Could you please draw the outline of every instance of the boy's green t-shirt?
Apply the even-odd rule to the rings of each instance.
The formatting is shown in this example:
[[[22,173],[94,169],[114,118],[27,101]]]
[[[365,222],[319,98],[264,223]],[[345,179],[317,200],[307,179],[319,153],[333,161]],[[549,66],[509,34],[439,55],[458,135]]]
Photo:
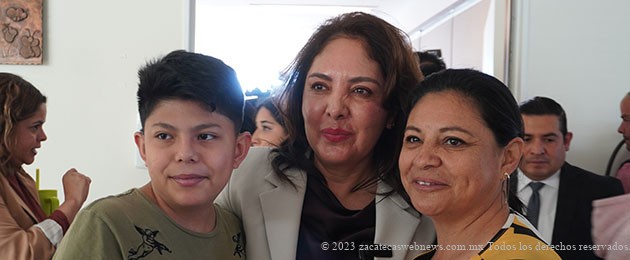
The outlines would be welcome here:
[[[127,260],[138,259],[146,260],[157,259],[245,259],[245,251],[244,240],[240,220],[234,215],[219,207],[215,206],[216,216],[216,227],[211,233],[196,233],[185,229],[177,224],[164,214],[155,204],[151,202],[137,189],[133,189],[127,192],[95,201],[79,213],[61,242],[53,259],[123,259]]]

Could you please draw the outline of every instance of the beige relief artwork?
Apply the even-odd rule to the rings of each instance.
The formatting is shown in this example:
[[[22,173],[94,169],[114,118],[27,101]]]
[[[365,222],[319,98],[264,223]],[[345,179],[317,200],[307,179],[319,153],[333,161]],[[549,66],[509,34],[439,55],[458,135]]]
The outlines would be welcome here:
[[[5,64],[42,64],[43,37],[42,24],[42,0],[0,0],[0,26],[2,33],[2,37],[0,37],[0,46],[1,50],[0,57],[0,63]]]

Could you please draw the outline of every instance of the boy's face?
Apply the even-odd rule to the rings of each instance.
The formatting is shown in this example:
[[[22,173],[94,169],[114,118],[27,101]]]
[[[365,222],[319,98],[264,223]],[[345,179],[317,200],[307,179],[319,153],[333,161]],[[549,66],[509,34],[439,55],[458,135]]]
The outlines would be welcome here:
[[[145,121],[144,133],[137,132],[134,137],[141,155],[148,169],[151,181],[151,185],[157,204],[166,212],[176,212],[211,206],[214,200],[227,183],[233,169],[238,167],[247,154],[250,144],[250,134],[237,135],[232,121],[219,113],[207,111],[197,102],[173,99],[159,102]]]

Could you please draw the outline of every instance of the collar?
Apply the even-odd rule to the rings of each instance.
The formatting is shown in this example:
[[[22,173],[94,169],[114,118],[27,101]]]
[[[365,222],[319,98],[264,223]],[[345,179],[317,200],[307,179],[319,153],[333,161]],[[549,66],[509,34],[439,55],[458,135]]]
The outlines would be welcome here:
[[[518,180],[517,192],[519,192],[519,193],[524,189],[528,187],[528,184],[535,181],[529,178],[519,169],[517,174]],[[560,179],[560,170],[558,170],[548,178],[538,182],[543,182],[546,186],[550,186],[556,189],[560,188],[559,187]]]

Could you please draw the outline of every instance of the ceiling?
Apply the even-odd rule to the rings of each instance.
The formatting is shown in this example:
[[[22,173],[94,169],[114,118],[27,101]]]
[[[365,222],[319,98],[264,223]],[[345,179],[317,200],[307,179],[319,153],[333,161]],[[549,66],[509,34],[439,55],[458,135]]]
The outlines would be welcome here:
[[[432,0],[195,0],[204,4],[217,5],[249,5],[272,6],[329,6],[350,7],[369,8],[376,15],[399,27],[409,33],[428,20],[448,7],[472,0],[442,0],[438,1]]]

